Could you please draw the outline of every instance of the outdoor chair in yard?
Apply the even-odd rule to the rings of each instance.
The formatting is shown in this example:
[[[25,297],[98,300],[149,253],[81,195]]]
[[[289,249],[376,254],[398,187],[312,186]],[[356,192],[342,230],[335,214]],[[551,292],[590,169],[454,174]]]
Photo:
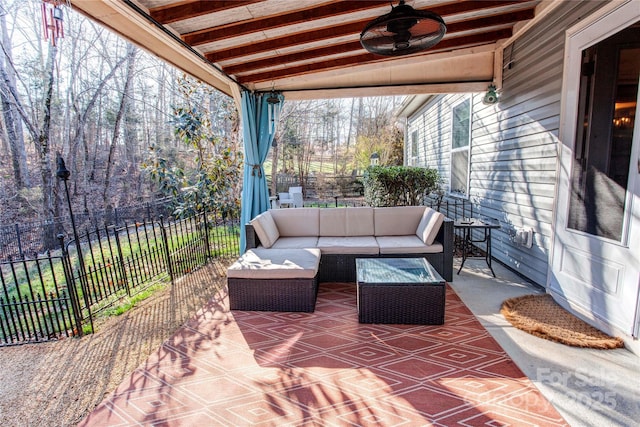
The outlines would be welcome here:
[[[290,193],[286,192],[280,192],[279,194],[278,192],[279,198],[279,203],[278,203],[280,208],[293,206],[294,201]]]
[[[295,187],[289,187],[289,194],[293,201],[293,204],[292,202],[293,207],[303,207],[303,197],[302,188],[301,186],[297,186]]]

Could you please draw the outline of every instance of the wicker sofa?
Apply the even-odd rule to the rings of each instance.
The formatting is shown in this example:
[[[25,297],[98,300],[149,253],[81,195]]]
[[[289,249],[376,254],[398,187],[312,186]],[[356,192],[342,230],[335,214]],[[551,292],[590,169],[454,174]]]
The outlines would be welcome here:
[[[355,259],[366,257],[425,257],[445,280],[451,281],[453,277],[453,221],[431,208],[422,206],[405,206],[399,207],[316,208],[273,209],[259,215],[246,225],[247,251],[256,248],[294,251],[309,248],[319,248],[321,253],[318,275],[318,282],[340,281],[345,282],[355,282]]]

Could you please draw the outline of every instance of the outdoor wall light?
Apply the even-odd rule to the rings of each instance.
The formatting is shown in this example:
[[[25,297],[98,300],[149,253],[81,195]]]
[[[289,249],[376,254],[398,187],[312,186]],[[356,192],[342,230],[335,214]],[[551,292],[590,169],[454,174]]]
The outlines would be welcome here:
[[[495,85],[491,84],[488,88],[487,92],[484,97],[483,99],[483,103],[489,105],[497,103],[498,101],[497,89]]]

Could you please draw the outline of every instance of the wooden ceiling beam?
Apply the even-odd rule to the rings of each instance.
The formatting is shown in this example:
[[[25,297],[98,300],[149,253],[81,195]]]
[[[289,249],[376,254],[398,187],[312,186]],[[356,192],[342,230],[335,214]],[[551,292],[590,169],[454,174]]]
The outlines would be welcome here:
[[[188,33],[182,35],[183,40],[187,43],[195,46],[217,41],[222,39],[227,38],[231,35],[235,37],[253,33],[257,30],[264,31],[271,29],[308,22],[315,20],[322,19],[379,7],[385,4],[389,4],[389,0],[350,0],[335,3],[331,3],[287,13],[233,23],[213,28],[210,28]]]
[[[237,75],[249,73],[256,70],[279,66],[285,64],[312,60],[335,55],[338,55],[363,49],[359,41],[352,42],[343,43],[286,55],[281,55],[229,66],[223,68],[225,72],[230,75]],[[471,35],[459,37],[449,37],[444,39],[436,46],[438,50],[453,48],[469,44],[470,42],[483,43],[494,42],[499,39],[511,37],[513,31],[509,28]]]
[[[466,31],[485,27],[505,25],[513,25],[518,22],[533,19],[535,15],[535,9],[526,9],[521,11],[507,12],[500,14],[482,18],[471,19],[448,24],[447,25],[447,34],[452,33]]]
[[[264,0],[217,0],[213,1],[207,0],[188,0],[177,3],[175,3],[150,9],[149,13],[152,18],[162,24],[167,24],[199,16],[239,7],[251,4],[266,1]]]
[[[276,80],[280,78],[306,74],[358,65],[385,60],[393,60],[393,57],[381,57],[377,55],[369,53],[365,53],[346,57],[326,60],[297,66],[245,75],[241,76],[237,76],[237,80],[242,84]],[[424,56],[448,50],[482,44],[493,43],[498,40],[508,38],[512,36],[512,29],[508,28],[480,34],[476,34],[452,38],[443,40],[426,54],[414,56]]]
[[[235,75],[250,72],[257,69],[261,69],[278,66],[279,65],[303,61],[346,53],[363,49],[359,41],[345,43],[332,45],[330,46],[307,50],[290,54],[280,55],[267,58],[263,58],[245,63],[231,65],[223,68],[225,72],[230,75]]]
[[[354,22],[346,24],[318,29],[318,30],[290,35],[218,51],[206,53],[206,58],[213,63],[237,58],[249,55],[272,51],[279,49],[307,43],[322,41],[346,35],[359,34],[362,29],[362,22]],[[519,21],[531,19],[535,16],[533,8],[515,12],[506,12],[501,14],[455,22],[447,25],[447,34],[479,28],[501,25],[513,24]]]

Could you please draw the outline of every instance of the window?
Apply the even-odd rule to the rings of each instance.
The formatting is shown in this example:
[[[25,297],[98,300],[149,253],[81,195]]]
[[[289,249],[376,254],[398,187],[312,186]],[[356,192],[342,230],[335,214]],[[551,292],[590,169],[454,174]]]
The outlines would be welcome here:
[[[468,192],[470,150],[471,124],[471,103],[469,98],[452,108],[452,130],[451,163],[450,191],[456,195],[467,196]]]
[[[417,166],[418,146],[418,131],[416,130],[411,133],[409,152],[409,160],[408,164],[413,166]]]
[[[622,242],[627,199],[630,166],[633,157],[632,149],[640,74],[640,25],[636,24],[582,51],[582,71],[579,95],[579,109],[576,130],[576,145],[571,176],[571,200],[569,206],[568,228]]]

